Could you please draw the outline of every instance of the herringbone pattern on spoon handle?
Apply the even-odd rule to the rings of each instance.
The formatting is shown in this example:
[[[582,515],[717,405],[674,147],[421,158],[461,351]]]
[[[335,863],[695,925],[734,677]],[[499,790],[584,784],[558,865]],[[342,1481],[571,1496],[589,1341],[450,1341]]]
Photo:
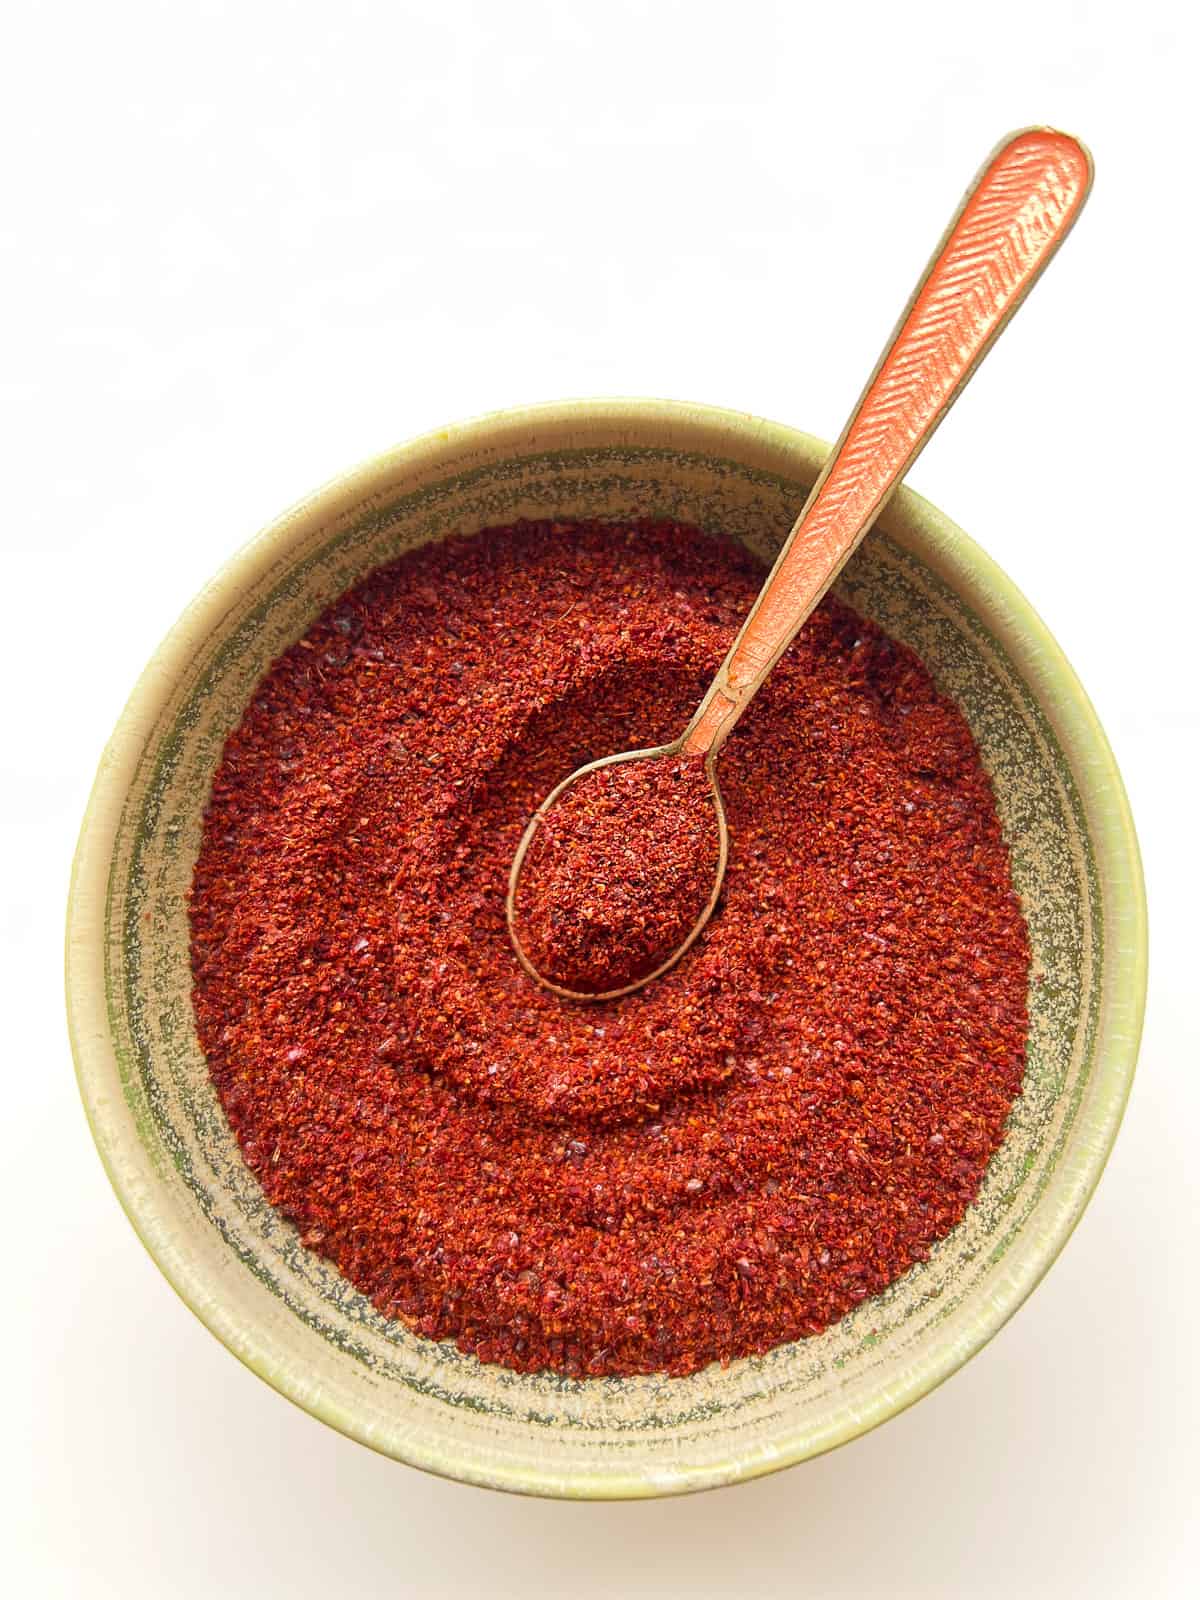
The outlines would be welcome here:
[[[722,687],[687,737],[688,749],[706,749],[733,709],[775,660],[823,594],[976,365],[1064,237],[1088,192],[1091,174],[1087,153],[1076,140],[1052,130],[1033,129],[1013,136],[988,162],[946,235],[793,532],[773,576],[727,660]]]

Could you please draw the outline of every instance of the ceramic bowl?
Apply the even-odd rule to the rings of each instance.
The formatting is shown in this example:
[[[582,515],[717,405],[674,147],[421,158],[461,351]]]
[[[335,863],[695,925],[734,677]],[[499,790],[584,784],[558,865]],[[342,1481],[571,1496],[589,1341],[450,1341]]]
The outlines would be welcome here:
[[[332,599],[374,567],[425,541],[519,518],[666,515],[724,533],[770,559],[783,539],[827,449],[813,438],[749,416],[687,405],[620,401],[561,404],[501,414],[433,433],[361,466],[289,512],[239,553],[178,621],[141,678],[106,750],[81,832],[70,895],[66,982],[78,1078],[95,1139],[117,1194],[150,1254],[196,1315],[249,1367],[314,1416],[394,1459],[483,1486],[566,1497],[635,1497],[696,1490],[759,1475],[829,1450],[902,1410],[954,1372],[1000,1328],[1048,1269],[1079,1218],[1110,1152],[1134,1071],[1145,989],[1145,914],[1138,850],[1122,784],[1099,723],[1061,651],[1027,602],[979,548],[927,502],[902,489],[838,583],[842,596],[916,650],[965,712],[992,776],[1032,937],[1035,964],[1026,1086],[975,1205],[928,1259],[822,1335],[683,1379],[576,1380],[516,1374],[420,1338],[382,1317],[267,1204],[242,1160],[206,1072],[191,1013],[186,896],[213,769],[260,675]]]

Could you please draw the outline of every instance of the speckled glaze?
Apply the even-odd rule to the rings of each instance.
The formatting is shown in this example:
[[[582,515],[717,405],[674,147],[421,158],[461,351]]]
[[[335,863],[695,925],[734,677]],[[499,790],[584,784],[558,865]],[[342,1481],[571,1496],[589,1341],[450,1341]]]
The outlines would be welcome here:
[[[358,468],[282,518],[244,549],[183,615],[143,675],[105,752],[81,833],[69,901],[67,1004],[80,1086],[97,1145],[121,1202],[150,1253],[189,1306],[242,1361],[312,1414],[395,1459],[484,1486],[585,1499],[685,1492],[753,1477],[831,1449],[900,1411],[955,1371],[1000,1328],[1049,1267],[1083,1211],[1114,1140],[1134,1070],[1145,991],[1145,906],[1136,841],[1119,775],[1100,727],[1067,662],[1031,608],[990,560],[932,506],[902,489],[839,581],[838,593],[916,650],[966,713],[993,778],[1035,949],[1027,1084],[976,1204],[927,1261],[820,1336],[684,1379],[587,1380],[521,1376],[418,1338],[378,1314],[267,1205],[241,1157],[206,1073],[191,1013],[186,898],[204,807],[222,746],[265,668],[333,598],[375,566],[425,541],[523,517],[670,516],[730,535],[769,559],[780,546],[826,452],[817,440],[746,415],[659,401],[568,403],[505,413],[429,435]]]

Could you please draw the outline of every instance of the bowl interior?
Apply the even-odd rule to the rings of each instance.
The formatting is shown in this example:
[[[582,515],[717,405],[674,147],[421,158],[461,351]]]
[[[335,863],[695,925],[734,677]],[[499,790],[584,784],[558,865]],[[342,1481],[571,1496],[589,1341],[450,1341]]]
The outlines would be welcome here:
[[[991,564],[933,508],[902,491],[839,582],[841,596],[914,648],[966,713],[993,778],[1035,950],[1027,1082],[976,1205],[927,1261],[823,1335],[686,1379],[574,1380],[519,1376],[417,1338],[379,1315],[266,1204],[239,1152],[206,1074],[191,1015],[186,895],[210,782],[225,739],[265,668],[333,598],[375,566],[424,541],[522,517],[669,515],[736,538],[769,559],[782,541],[824,454],[815,440],[742,417],[678,406],[616,404],[544,408],[433,435],[353,473],[283,519],[239,556],[178,624],[137,689],[103,764],[77,857],[69,943],[69,999],[82,1087],[100,1150],[135,1227],[186,1301],[239,1356],[298,1403],[373,1447],[421,1466],[486,1485],[576,1496],[658,1493],[708,1486],[781,1466],[838,1444],[908,1404],[960,1365],[1005,1320],[1053,1259],[1088,1198],[1114,1134],[1133,1066],[1142,984],[1140,876],[1120,783],[1084,696],[1037,618]]]

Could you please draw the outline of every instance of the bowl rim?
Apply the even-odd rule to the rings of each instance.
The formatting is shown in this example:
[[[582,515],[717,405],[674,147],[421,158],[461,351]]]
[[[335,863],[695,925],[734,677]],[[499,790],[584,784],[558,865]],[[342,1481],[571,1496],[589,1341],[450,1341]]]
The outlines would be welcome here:
[[[981,547],[927,500],[901,486],[883,520],[901,520],[996,598],[1021,628],[1027,658],[1019,662],[1023,674],[1039,679],[1039,703],[1052,712],[1054,729],[1076,777],[1092,840],[1105,917],[1122,961],[1106,965],[1100,1036],[1088,1093],[1077,1115],[1077,1187],[1015,1272],[1005,1275],[967,1335],[935,1347],[904,1376],[814,1440],[800,1431],[768,1454],[681,1470],[671,1483],[627,1470],[575,1474],[569,1486],[532,1463],[491,1465],[486,1474],[456,1456],[452,1443],[404,1436],[389,1440],[328,1394],[312,1394],[254,1326],[219,1318],[203,1269],[192,1267],[173,1246],[171,1218],[157,1207],[154,1187],[133,1181],[120,1153],[141,1143],[131,1118],[116,1121],[100,1112],[116,1075],[103,982],[103,930],[112,842],[119,828],[130,772],[197,642],[317,514],[363,498],[378,478],[453,461],[487,444],[519,447],[548,429],[603,422],[637,432],[666,427],[683,436],[724,432],[735,457],[738,442],[805,462],[815,474],[830,447],[814,436],[750,414],[702,404],[656,399],[615,398],[554,401],[496,411],[420,435],[366,459],[299,501],[236,551],[178,617],[137,680],[100,759],[74,853],[67,906],[65,978],[68,1029],[79,1089],[94,1142],[116,1196],[145,1249],[180,1298],[241,1362],[299,1407],[377,1452],[444,1477],[515,1492],[592,1499],[636,1498],[706,1489],[763,1475],[837,1448],[904,1410],[945,1381],[992,1338],[1032,1293],[1067,1242],[1103,1173],[1131,1090],[1143,1022],[1147,977],[1147,913],[1140,851],[1126,793],[1113,754],[1091,702],[1057,642],[1023,594]]]

